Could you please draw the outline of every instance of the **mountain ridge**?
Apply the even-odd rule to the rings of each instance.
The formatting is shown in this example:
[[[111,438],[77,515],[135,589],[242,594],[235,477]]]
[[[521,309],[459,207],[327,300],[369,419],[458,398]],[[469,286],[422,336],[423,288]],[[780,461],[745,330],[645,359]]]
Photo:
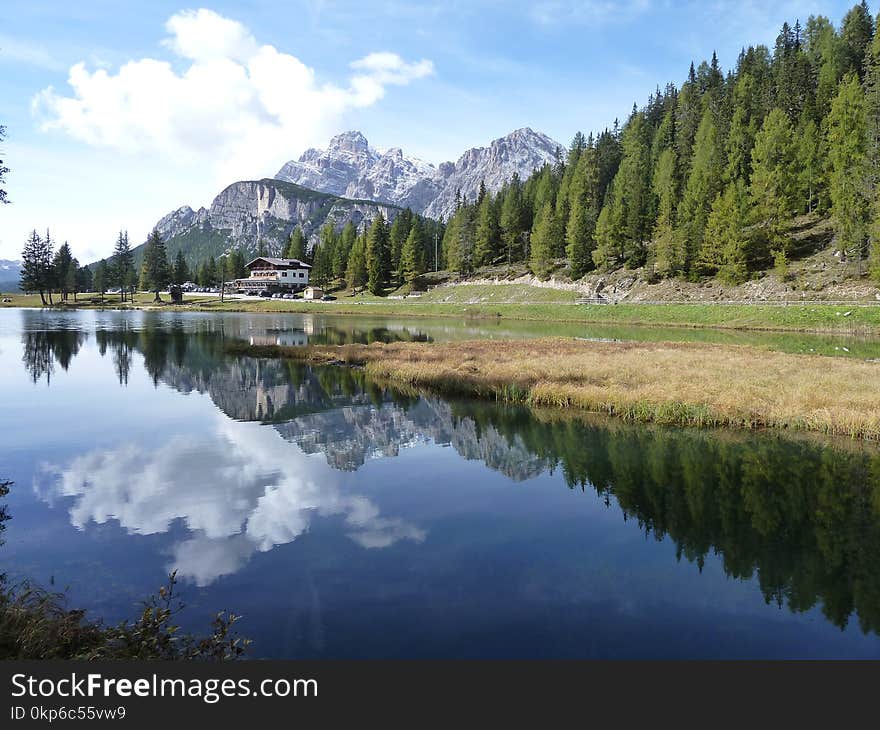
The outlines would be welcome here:
[[[263,178],[258,180],[238,181],[227,186],[217,194],[209,207],[195,210],[189,206],[183,206],[163,216],[155,227],[165,242],[169,258],[173,258],[182,249],[189,265],[196,265],[209,256],[217,257],[237,247],[249,255],[256,253],[262,243],[269,255],[281,255],[294,227],[299,225],[308,239],[314,239],[322,225],[330,221],[338,229],[351,222],[357,226],[372,220],[380,213],[391,222],[401,210],[397,206],[366,200],[355,200],[309,189],[289,182]],[[146,243],[133,248],[135,267],[140,268]]]
[[[470,148],[455,161],[444,162],[437,166],[406,154],[398,146],[382,150],[372,147],[361,132],[354,130],[335,135],[324,150],[309,148],[296,160],[290,160],[275,174],[275,179],[291,182],[312,189],[347,197],[364,198],[409,208],[428,217],[448,219],[455,208],[456,192],[466,199],[475,199],[482,182],[490,192],[497,192],[515,173],[524,178],[546,163],[553,163],[563,146],[546,135],[526,126],[493,140],[487,146]]]

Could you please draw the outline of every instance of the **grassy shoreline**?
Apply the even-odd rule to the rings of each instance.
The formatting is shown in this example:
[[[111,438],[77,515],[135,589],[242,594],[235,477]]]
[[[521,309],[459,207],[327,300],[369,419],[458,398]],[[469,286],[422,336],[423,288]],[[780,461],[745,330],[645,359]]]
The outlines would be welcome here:
[[[817,432],[873,441],[880,441],[880,367],[878,363],[772,352],[743,346],[676,343],[585,342],[560,337],[519,342],[487,341],[292,347],[230,344],[230,353],[262,357],[282,357],[317,364],[339,364],[363,366],[370,378],[448,395],[476,397],[530,405],[569,408],[613,415],[626,420],[674,425],[749,429],[774,428]]]
[[[152,302],[152,295],[143,294],[134,304],[107,298],[103,304],[89,301],[69,302],[59,308],[104,309],[134,309],[175,311],[281,313],[316,313],[352,316],[385,316],[542,321],[578,324],[620,324],[698,329],[712,329],[867,335],[880,334],[880,305],[857,303],[843,305],[821,304],[727,304],[709,303],[577,305],[573,302],[537,301],[531,303],[469,302],[463,293],[460,302],[433,301],[427,296],[411,300],[394,300],[366,295],[354,297],[343,296],[333,302],[304,302],[300,300],[251,300],[229,299],[223,302],[214,296],[188,298],[184,305],[173,305],[166,299],[160,306]],[[42,307],[38,296],[12,295],[11,301],[1,307]]]

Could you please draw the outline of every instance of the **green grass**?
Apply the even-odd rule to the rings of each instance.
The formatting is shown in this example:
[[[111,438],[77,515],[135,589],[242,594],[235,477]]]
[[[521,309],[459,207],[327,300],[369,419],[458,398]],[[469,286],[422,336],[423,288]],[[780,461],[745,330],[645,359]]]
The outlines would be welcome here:
[[[76,296],[78,301],[74,302],[72,294],[67,302],[61,302],[59,295],[53,294],[54,307],[61,309],[92,309],[96,308],[131,309],[151,308],[155,306],[153,292],[136,292],[132,303],[127,294],[125,302],[121,301],[119,294],[105,294],[102,301],[98,293],[81,293]],[[39,308],[43,306],[39,294],[23,294],[19,292],[0,295],[0,308]],[[209,304],[220,295],[206,294],[185,294],[185,304],[197,305]],[[157,306],[172,306],[168,294],[163,294],[162,299],[162,304]],[[10,302],[3,303],[2,298],[10,298]]]
[[[579,305],[574,303],[577,295],[573,292],[518,285],[465,285],[438,287],[418,298],[390,299],[367,294],[349,295],[344,293],[334,302],[305,302],[301,300],[249,300],[229,299],[222,303],[216,295],[187,296],[188,308],[207,311],[276,312],[323,312],[327,314],[417,316],[468,318],[503,318],[511,320],[749,330],[880,334],[880,306],[854,304],[850,305],[704,304],[653,304]],[[13,302],[2,306],[40,306],[38,296],[12,295]],[[138,294],[134,306],[151,306],[152,296],[148,294]],[[106,296],[105,306],[121,306],[117,296]],[[77,306],[96,306],[87,301]]]

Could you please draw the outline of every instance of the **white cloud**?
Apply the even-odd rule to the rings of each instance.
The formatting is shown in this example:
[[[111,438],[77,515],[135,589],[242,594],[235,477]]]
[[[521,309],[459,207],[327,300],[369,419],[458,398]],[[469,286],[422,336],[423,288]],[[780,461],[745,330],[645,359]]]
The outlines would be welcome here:
[[[44,131],[59,131],[93,146],[107,147],[125,152],[157,154],[176,163],[212,165],[217,183],[270,174],[287,158],[306,147],[322,144],[337,130],[346,112],[373,105],[383,97],[388,86],[405,85],[433,73],[433,65],[428,59],[410,63],[393,53],[373,53],[350,64],[353,72],[346,87],[322,82],[303,61],[270,45],[260,45],[244,25],[207,9],[177,13],[165,24],[169,35],[162,45],[189,65],[179,71],[169,61],[147,58],[127,62],[114,73],[105,69],[90,70],[82,61],[69,70],[70,96],[49,86],[35,97],[32,105]]]
[[[423,542],[426,531],[401,519],[383,517],[375,504],[364,496],[345,493],[328,479],[318,460],[309,457],[282,438],[277,431],[258,424],[232,421],[218,414],[214,431],[199,435],[176,436],[153,451],[130,443],[111,450],[96,450],[77,457],[65,466],[44,464],[34,489],[48,503],[61,498],[74,498],[69,510],[71,524],[78,529],[115,520],[130,533],[144,535],[168,532],[175,521],[182,520],[190,534],[172,546],[169,568],[200,585],[207,585],[221,576],[236,572],[255,554],[291,542],[308,530],[314,515],[343,517],[349,538],[366,550],[387,547],[401,540]]]

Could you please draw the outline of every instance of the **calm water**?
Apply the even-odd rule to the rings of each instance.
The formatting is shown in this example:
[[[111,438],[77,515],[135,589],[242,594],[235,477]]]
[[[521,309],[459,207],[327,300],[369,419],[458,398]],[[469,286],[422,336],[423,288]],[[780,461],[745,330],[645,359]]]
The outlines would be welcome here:
[[[316,317],[0,310],[0,475],[16,480],[7,502],[12,515],[0,553],[0,570],[68,590],[71,602],[111,621],[134,615],[138,602],[176,569],[183,582],[186,628],[205,630],[210,612],[226,607],[244,615],[240,632],[254,639],[253,655],[280,657],[880,657],[880,451],[847,442],[652,428],[467,402],[407,396],[377,388],[356,371],[226,357],[222,348],[228,338],[287,342],[454,338],[464,336],[530,336],[525,328]]]

